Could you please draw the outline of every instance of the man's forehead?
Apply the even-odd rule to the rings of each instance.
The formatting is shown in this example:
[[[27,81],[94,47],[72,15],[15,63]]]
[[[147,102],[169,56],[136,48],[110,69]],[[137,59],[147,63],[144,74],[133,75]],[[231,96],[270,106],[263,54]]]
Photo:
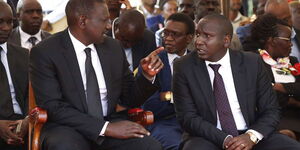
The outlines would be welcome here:
[[[208,19],[205,18],[201,19],[197,25],[197,30],[204,30],[212,32],[217,32],[215,31],[219,30],[220,26],[220,22],[219,22],[215,19]]]
[[[31,8],[35,8],[42,9],[42,8],[39,2],[35,0],[25,0],[23,5],[23,9]]]
[[[8,5],[8,7],[3,4],[0,4],[0,11],[1,9],[0,14],[1,18],[6,17],[11,17],[12,18],[13,17],[12,12],[12,11]],[[5,15],[7,16],[4,16]]]

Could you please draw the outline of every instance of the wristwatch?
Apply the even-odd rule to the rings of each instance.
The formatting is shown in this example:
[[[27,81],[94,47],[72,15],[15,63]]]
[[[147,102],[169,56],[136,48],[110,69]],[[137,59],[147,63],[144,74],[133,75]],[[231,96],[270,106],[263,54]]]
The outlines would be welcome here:
[[[248,132],[245,134],[248,134],[250,138],[250,139],[253,143],[257,144],[259,140],[258,139],[252,132]]]

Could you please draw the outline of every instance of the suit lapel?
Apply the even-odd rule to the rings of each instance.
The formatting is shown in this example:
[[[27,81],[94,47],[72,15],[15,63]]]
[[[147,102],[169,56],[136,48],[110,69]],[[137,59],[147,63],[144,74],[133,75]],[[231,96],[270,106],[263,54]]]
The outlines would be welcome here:
[[[70,69],[72,76],[74,82],[78,90],[82,104],[84,108],[87,112],[88,109],[87,108],[86,97],[84,91],[85,91],[84,88],[80,70],[76,55],[72,42],[68,34],[68,30],[65,30],[63,35],[64,35],[61,41],[63,46],[64,46],[63,54],[67,63],[69,69]]]
[[[110,67],[112,62],[109,53],[109,49],[105,43],[105,41],[103,44],[95,45],[97,52],[97,53],[99,57],[102,69],[103,74],[105,81],[105,83],[107,90],[108,103],[108,107],[107,114],[109,115],[113,108],[111,102],[109,101],[111,98],[111,91],[112,91],[111,87],[112,83],[111,78],[111,67]]]
[[[244,65],[242,54],[241,56],[240,53],[234,52],[230,50],[230,60],[233,77],[235,88],[238,100],[242,113],[247,125],[249,125],[248,117],[247,112],[247,103],[246,90],[247,92],[246,85],[247,83],[245,82],[246,72]]]
[[[194,62],[193,68],[197,81],[198,81],[202,91],[204,95],[205,102],[206,102],[211,112],[215,118],[216,120],[216,109],[214,96],[212,90],[212,86],[210,80],[210,79],[206,65],[204,60],[198,58],[197,54],[198,53],[194,52],[194,58],[195,64]],[[205,83],[202,81],[206,81]]]

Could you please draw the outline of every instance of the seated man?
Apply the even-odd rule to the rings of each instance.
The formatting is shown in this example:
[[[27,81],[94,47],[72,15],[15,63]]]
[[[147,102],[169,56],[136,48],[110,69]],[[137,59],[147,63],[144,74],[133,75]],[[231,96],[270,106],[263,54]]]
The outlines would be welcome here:
[[[8,40],[9,43],[12,43],[28,49],[30,50],[32,47],[47,37],[51,35],[47,32],[40,30],[43,18],[42,12],[42,8],[40,4],[37,0],[19,0],[17,7],[17,11],[18,19],[20,22],[20,26],[14,29],[13,30]]]
[[[152,111],[154,114],[155,122],[147,128],[151,133],[153,137],[162,143],[164,149],[169,150],[176,150],[178,149],[183,131],[176,119],[172,96],[171,88],[171,84],[173,71],[173,63],[175,59],[186,55],[189,51],[186,46],[193,40],[195,26],[192,19],[188,16],[182,13],[175,13],[169,17],[166,21],[166,25],[163,33],[163,37],[166,51],[160,52],[159,56],[164,64],[164,68],[157,75],[157,80],[159,81],[160,89],[151,97],[147,100],[143,106],[144,109]]]
[[[43,150],[82,150],[101,149],[126,150],[130,149],[149,150],[161,150],[161,144],[148,135],[151,135],[144,127],[138,124],[127,120],[127,113],[116,113],[116,107],[118,103],[126,104],[132,107],[140,106],[150,96],[157,90],[156,82],[153,83],[155,74],[159,72],[163,65],[157,54],[164,48],[160,48],[154,51],[145,58],[140,61],[143,69],[143,75],[138,78],[134,79],[132,73],[129,69],[125,54],[119,42],[109,37],[104,36],[105,31],[110,27],[108,8],[104,0],[70,0],[66,7],[66,14],[69,28],[61,32],[55,34],[46,39],[33,48],[30,54],[30,75],[38,106],[48,111],[48,121],[44,126],[41,135],[41,146]]]
[[[149,54],[154,50],[156,49],[155,41],[155,37],[153,33],[150,31],[145,29],[145,21],[144,17],[141,13],[136,10],[128,10],[123,13],[120,16],[117,22],[114,27],[113,36],[121,42],[126,54],[127,60],[128,61],[130,65],[130,69],[133,71],[137,68],[141,59],[145,57]]]
[[[272,89],[272,85],[260,56],[253,53],[249,53],[240,51],[233,51],[228,48],[230,44],[233,32],[233,28],[231,22],[224,16],[216,14],[206,16],[200,20],[196,27],[196,39],[195,44],[196,50],[175,62],[174,66],[173,89],[175,106],[178,119],[185,131],[182,145],[184,150],[206,149],[213,150],[219,150],[223,149],[230,150],[250,149],[263,150],[296,150],[300,149],[300,144],[296,141],[284,135],[274,132],[279,122],[279,108],[274,91]]]
[[[20,149],[27,146],[23,145],[25,140],[24,137],[28,130],[28,118],[24,116],[26,116],[28,109],[28,66],[28,51],[20,47],[7,43],[7,40],[12,30],[13,26],[13,18],[12,11],[10,7],[6,2],[0,1],[0,21],[1,19],[0,28],[0,83],[0,150],[11,150]]]

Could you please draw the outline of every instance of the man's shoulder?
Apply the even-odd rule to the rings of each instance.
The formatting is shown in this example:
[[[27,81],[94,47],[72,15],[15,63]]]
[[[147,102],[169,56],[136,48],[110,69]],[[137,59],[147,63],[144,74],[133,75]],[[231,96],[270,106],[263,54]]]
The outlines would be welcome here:
[[[196,62],[197,61],[204,61],[202,60],[199,58],[198,59],[197,52],[196,50],[189,52],[187,55],[183,56],[174,62],[174,65],[181,66],[184,68],[189,68],[184,66],[190,66],[191,64]]]
[[[12,52],[18,53],[24,55],[29,55],[29,50],[27,49],[12,43],[7,43],[7,47],[9,51],[14,51]]]
[[[261,56],[257,54],[257,53],[245,51],[241,51],[229,50],[230,54],[232,57],[233,58],[241,57],[240,58],[240,59],[255,60],[259,59],[260,57]]]
[[[48,32],[43,30],[41,30],[42,38],[46,38],[50,36],[52,35]]]
[[[61,32],[56,33],[51,36],[50,36],[36,45],[36,47],[49,47],[58,46],[62,43],[64,42],[61,40],[68,40],[66,39],[67,35],[67,32],[63,31]]]
[[[19,27],[14,28],[11,32],[11,35],[15,35],[15,34],[19,33]]]
[[[7,41],[10,43],[17,43],[16,39],[17,40],[19,38],[20,38],[19,30],[17,26],[16,28],[14,28],[11,32]]]

